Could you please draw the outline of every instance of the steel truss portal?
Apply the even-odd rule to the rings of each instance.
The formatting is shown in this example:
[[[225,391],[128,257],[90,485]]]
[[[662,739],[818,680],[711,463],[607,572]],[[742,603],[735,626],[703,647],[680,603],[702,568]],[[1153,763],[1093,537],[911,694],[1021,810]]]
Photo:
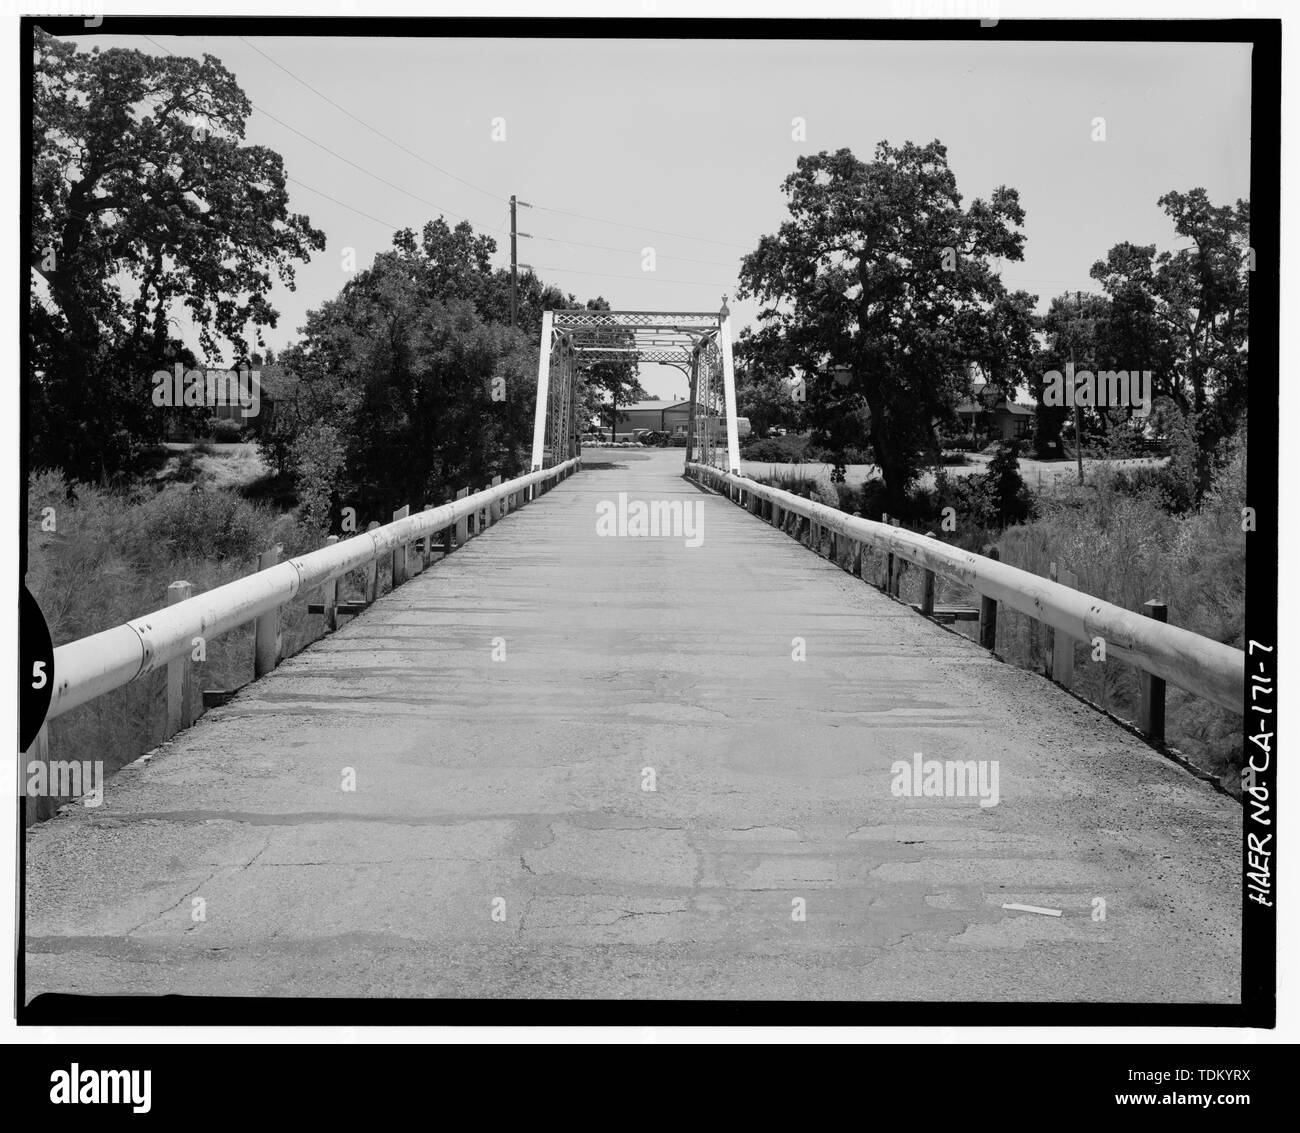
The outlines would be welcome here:
[[[582,371],[592,364],[606,362],[660,363],[677,367],[689,378],[690,406],[685,462],[693,460],[739,473],[739,455],[730,321],[725,301],[718,313],[628,312],[585,310],[553,310],[544,312],[538,367],[537,397],[531,463],[535,471],[577,456],[578,427],[575,419]]]

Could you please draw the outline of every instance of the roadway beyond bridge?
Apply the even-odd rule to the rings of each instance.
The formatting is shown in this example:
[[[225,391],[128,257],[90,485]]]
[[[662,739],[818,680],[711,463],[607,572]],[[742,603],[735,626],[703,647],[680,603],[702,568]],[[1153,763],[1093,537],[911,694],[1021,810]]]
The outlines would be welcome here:
[[[681,479],[681,451],[586,455],[597,463],[487,531],[109,781],[100,808],[73,807],[27,832],[27,998],[43,992],[284,996],[1239,1002],[1241,808],[1046,680],[941,629],[728,502]],[[998,761],[998,805],[970,797],[897,797],[892,765],[918,753],[934,761]],[[703,540],[597,536],[598,504],[633,499],[703,503]],[[1061,916],[1003,908],[1010,903],[1061,911]]]

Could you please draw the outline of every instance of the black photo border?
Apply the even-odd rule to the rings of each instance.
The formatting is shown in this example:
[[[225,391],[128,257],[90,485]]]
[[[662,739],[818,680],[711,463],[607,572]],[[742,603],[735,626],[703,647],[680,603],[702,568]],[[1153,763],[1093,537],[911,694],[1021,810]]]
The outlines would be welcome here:
[[[21,120],[19,247],[28,248],[31,219],[33,27],[58,35],[227,34],[308,37],[360,37],[567,39],[820,40],[1064,41],[1251,44],[1251,242],[1256,258],[1251,287],[1248,416],[1248,497],[1256,515],[1256,530],[1247,535],[1246,638],[1273,650],[1263,653],[1274,681],[1277,653],[1281,22],[1277,20],[1002,20],[986,28],[975,18],[955,20],[627,19],[476,17],[106,16],[98,27],[88,29],[83,18],[22,16],[19,35]],[[675,1000],[258,998],[178,996],[86,996],[46,993],[26,1003],[26,848],[21,797],[17,817],[19,883],[16,952],[16,1010],[18,1025],[493,1026],[656,1024],[670,1026],[1151,1026],[1272,1028],[1276,1022],[1276,908],[1247,899],[1247,828],[1270,834],[1272,898],[1276,904],[1278,806],[1275,734],[1266,770],[1256,772],[1256,790],[1266,792],[1269,826],[1251,825],[1243,809],[1242,872],[1241,1002],[1237,1005],[1164,1003],[857,1002]],[[26,383],[31,362],[28,320],[31,286],[27,257],[20,255],[20,509],[20,584],[25,577],[29,412]],[[1248,687],[1242,741],[1248,746],[1253,720]],[[1276,693],[1269,722],[1276,733]]]

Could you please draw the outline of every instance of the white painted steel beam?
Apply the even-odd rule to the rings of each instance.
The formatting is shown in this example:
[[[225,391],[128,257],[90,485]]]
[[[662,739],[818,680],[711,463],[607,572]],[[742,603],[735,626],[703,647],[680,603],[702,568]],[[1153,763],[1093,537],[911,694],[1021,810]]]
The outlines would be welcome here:
[[[535,418],[530,466],[534,472],[542,468],[547,417],[547,401],[548,395],[553,323],[553,311],[546,311],[543,315],[540,342],[536,395]]]

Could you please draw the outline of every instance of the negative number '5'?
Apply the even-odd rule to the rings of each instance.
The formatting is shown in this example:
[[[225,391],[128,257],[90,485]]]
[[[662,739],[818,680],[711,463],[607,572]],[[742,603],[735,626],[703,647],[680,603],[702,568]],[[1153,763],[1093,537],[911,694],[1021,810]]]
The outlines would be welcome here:
[[[43,688],[46,684],[48,679],[45,669],[46,661],[35,661],[33,667],[33,682],[32,687],[35,689]]]

